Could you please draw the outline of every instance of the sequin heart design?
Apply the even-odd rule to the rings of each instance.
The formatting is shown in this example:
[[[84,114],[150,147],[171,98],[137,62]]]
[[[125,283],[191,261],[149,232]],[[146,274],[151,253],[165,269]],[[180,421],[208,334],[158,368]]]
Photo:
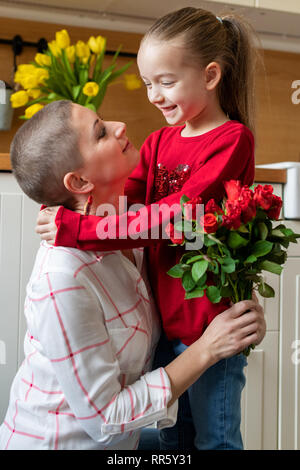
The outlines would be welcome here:
[[[154,195],[153,200],[155,202],[173,193],[180,191],[184,183],[186,182],[190,175],[191,170],[188,164],[180,164],[173,170],[168,170],[163,164],[159,163],[156,168],[154,184]]]

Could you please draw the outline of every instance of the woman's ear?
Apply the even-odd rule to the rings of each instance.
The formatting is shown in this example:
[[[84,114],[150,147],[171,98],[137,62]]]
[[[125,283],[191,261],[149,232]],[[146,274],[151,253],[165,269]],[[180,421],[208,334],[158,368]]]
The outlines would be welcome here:
[[[211,62],[206,66],[205,70],[206,88],[210,91],[215,89],[219,83],[221,79],[222,75],[221,65],[217,62]]]
[[[94,188],[94,184],[89,181],[88,181],[81,177],[78,173],[74,172],[68,172],[64,177],[64,185],[68,191],[74,194],[83,194],[90,193]]]

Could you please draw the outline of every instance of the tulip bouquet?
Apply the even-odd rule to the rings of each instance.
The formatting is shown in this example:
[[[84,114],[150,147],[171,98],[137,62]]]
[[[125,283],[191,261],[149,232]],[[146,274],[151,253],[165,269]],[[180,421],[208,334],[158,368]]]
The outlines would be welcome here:
[[[183,215],[183,220],[168,228],[168,233],[174,246],[185,245],[186,239],[191,240],[191,235],[203,237],[202,249],[194,251],[186,251],[182,256],[179,263],[169,270],[168,274],[175,278],[180,278],[185,292],[185,299],[190,299],[205,296],[213,303],[218,303],[223,298],[228,298],[234,303],[243,300],[251,299],[253,289],[258,291],[262,297],[274,297],[275,293],[273,288],[264,281],[263,270],[280,275],[287,257],[287,249],[290,242],[295,243],[300,236],[281,223],[274,227],[273,222],[278,221],[282,205],[282,199],[273,194],[273,187],[269,185],[258,185],[254,187],[242,186],[239,181],[232,180],[224,183],[227,195],[219,206],[213,198],[204,205],[204,214],[196,221],[196,206],[203,203],[201,198],[190,199],[185,196],[181,197],[181,204]],[[249,355],[250,347],[243,353]]]
[[[27,106],[22,119],[29,119],[45,105],[53,101],[67,99],[97,111],[103,101],[108,85],[122,75],[130,66],[131,62],[116,70],[116,63],[121,47],[116,51],[109,66],[104,70],[103,65],[106,48],[106,39],[101,36],[89,38],[88,42],[78,41],[75,45],[71,45],[70,37],[66,30],[56,32],[56,39],[48,43],[48,49],[43,53],[37,53],[32,63],[19,65],[14,78],[15,82],[23,88],[11,95],[11,103],[13,108]],[[128,89],[132,90],[141,86],[140,81],[135,74],[125,74],[125,84]]]

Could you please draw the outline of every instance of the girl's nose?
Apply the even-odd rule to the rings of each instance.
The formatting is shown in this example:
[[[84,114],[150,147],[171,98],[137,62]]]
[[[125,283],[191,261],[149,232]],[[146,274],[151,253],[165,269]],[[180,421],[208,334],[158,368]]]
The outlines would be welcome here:
[[[157,103],[162,102],[164,98],[163,97],[158,88],[152,87],[153,88],[149,90],[148,95],[149,101],[154,104]]]

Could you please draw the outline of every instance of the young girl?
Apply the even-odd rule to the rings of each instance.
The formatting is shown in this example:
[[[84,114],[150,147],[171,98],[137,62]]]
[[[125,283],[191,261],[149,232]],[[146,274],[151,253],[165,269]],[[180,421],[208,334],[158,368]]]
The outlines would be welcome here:
[[[142,146],[140,163],[127,182],[126,193],[130,203],[146,203],[146,211],[138,213],[139,220],[144,217],[148,224],[148,238],[133,238],[130,231],[114,240],[100,240],[96,232],[100,217],[80,215],[60,207],[55,220],[57,228],[55,244],[76,247],[85,250],[109,250],[113,248],[121,249],[145,246],[150,279],[168,343],[161,346],[175,357],[200,336],[215,316],[228,307],[228,303],[211,304],[207,297],[184,301],[184,293],[179,281],[168,276],[167,271],[178,262],[182,254],[182,248],[169,247],[167,242],[151,239],[150,234],[154,223],[160,227],[164,219],[149,224],[152,203],[172,205],[179,202],[183,193],[191,198],[201,196],[204,202],[212,198],[218,201],[224,196],[223,182],[232,179],[241,180],[242,184],[252,185],[254,177],[254,121],[253,110],[254,90],[253,85],[255,48],[252,44],[251,28],[243,21],[232,15],[216,17],[210,12],[194,8],[183,8],[160,19],[153,25],[143,39],[138,54],[138,64],[141,76],[146,86],[150,102],[160,109],[169,125],[150,135]],[[243,369],[247,361],[242,354],[229,359],[221,361],[211,368],[190,388],[183,404],[185,409],[179,413],[178,426],[161,432],[161,447],[167,449],[186,449],[188,445],[183,438],[190,437],[196,449],[242,449],[240,429],[240,400],[245,381]],[[47,242],[53,240],[53,234],[48,232],[51,220],[47,214],[41,213],[37,230]],[[159,363],[165,363],[158,349]],[[117,235],[119,229],[117,216]]]

